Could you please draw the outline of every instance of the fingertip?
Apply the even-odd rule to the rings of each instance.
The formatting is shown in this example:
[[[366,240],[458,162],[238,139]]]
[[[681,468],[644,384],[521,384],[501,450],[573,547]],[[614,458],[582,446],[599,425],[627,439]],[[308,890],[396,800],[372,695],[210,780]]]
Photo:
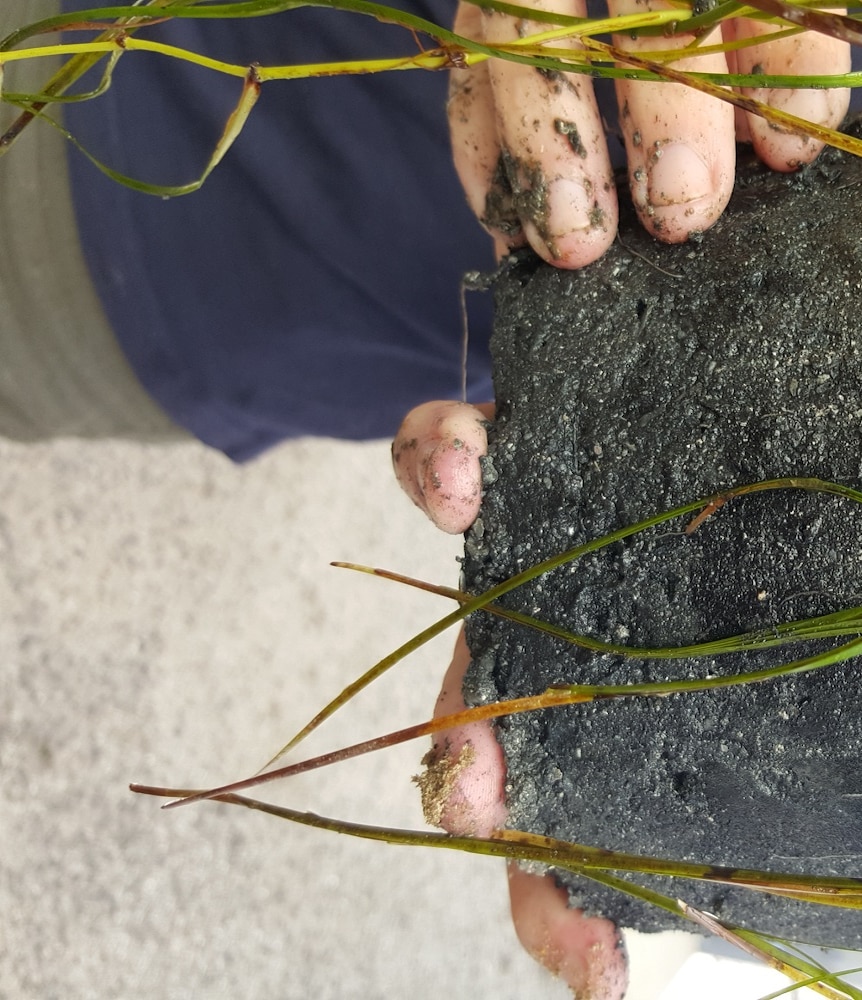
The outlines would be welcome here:
[[[850,91],[844,88],[799,89],[769,88],[742,88],[743,95],[793,118],[782,120],[779,115],[768,119],[754,113],[746,113],[748,135],[759,158],[774,171],[793,172],[817,158],[825,143],[795,127],[793,119],[837,129],[849,108]],[[817,32],[809,32],[783,37],[776,25],[741,18],[735,25],[734,32],[737,39],[758,40],[758,44],[741,49],[736,54],[737,71],[747,73],[808,76],[841,75],[851,70],[851,52],[848,42]]]
[[[423,759],[426,770],[417,780],[422,793],[423,811],[427,823],[442,828],[454,836],[487,838],[505,825],[507,814],[503,792],[503,777],[505,770],[500,749],[489,725],[474,724],[457,731],[455,736],[437,741]]]
[[[524,229],[531,245],[545,261],[559,268],[576,269],[595,262],[609,249],[616,235],[618,223],[618,207],[614,187],[611,183],[601,199],[584,192],[583,186],[579,182],[563,181],[556,184],[549,199],[548,221],[553,225],[552,229],[541,230],[532,222],[525,222]]]
[[[497,199],[506,209],[506,218],[513,216],[531,247],[550,265],[576,269],[594,261],[606,251],[615,237],[617,221],[616,190],[603,125],[591,83],[575,75],[539,71],[534,67],[502,60],[491,60],[488,67],[497,116],[497,129],[501,147],[502,185],[506,196]],[[530,23],[506,14],[488,19],[485,25],[485,42],[499,44],[515,42],[531,29]]]
[[[481,722],[438,733],[431,750],[423,760],[427,771],[416,780],[422,792],[424,814],[428,822],[442,827],[453,835],[487,837],[505,824],[507,813],[505,801],[505,763],[502,750],[489,723]],[[435,719],[465,710],[462,690],[465,672],[470,662],[470,655],[462,630],[456,643],[453,659],[445,677],[434,713]]]
[[[641,222],[650,233],[663,242],[673,244],[684,242],[693,234],[710,228],[722,214],[732,193],[735,162],[735,152],[731,143],[723,149],[711,145],[701,150],[697,145],[679,141],[663,142],[655,141],[641,160],[630,169],[630,180],[633,202]]]
[[[586,916],[582,911],[569,907],[567,891],[557,886],[551,875],[536,875],[523,871],[516,862],[509,862],[508,869],[511,910],[516,933],[526,951],[570,987],[576,996],[596,1000],[623,1000],[628,984],[627,960],[621,934],[612,922],[603,918]]]
[[[665,243],[679,243],[711,227],[721,215],[732,193],[735,171],[734,109],[731,105],[678,83],[642,83],[622,80],[617,85],[620,119],[626,146],[632,200],[641,222],[652,235]],[[727,72],[727,64],[723,52],[714,52],[693,56],[681,56],[673,65],[678,71]],[[635,41],[620,39],[620,46],[648,55],[653,48],[666,44],[666,40],[642,39]],[[720,32],[702,39],[705,46],[719,39]],[[682,47],[687,43],[681,35],[672,44]]]
[[[447,401],[436,401],[420,405],[407,415],[393,443],[392,456],[397,480],[413,502],[423,510],[436,526],[449,533],[462,533],[472,524],[479,512],[482,494],[482,471],[480,459],[487,449],[486,412],[469,404]]]
[[[792,172],[813,161],[823,149],[824,142],[810,135],[788,129],[755,115],[750,115],[748,124],[750,136],[758,157],[771,169],[782,172]],[[821,90],[774,91],[766,93],[754,93],[755,98],[780,111],[786,112],[806,121],[834,128],[840,124],[849,106],[850,92],[843,89]]]
[[[459,403],[440,404],[431,436],[434,442],[422,459],[423,466],[420,478],[427,513],[436,526],[449,533],[459,533],[468,529],[478,515],[482,497],[482,470],[480,460],[487,450],[487,433],[484,413],[472,405]]]
[[[439,442],[423,460],[423,468],[420,480],[425,511],[436,526],[447,533],[456,534],[466,531],[475,520],[480,510],[482,495],[482,476],[479,450],[459,438]]]

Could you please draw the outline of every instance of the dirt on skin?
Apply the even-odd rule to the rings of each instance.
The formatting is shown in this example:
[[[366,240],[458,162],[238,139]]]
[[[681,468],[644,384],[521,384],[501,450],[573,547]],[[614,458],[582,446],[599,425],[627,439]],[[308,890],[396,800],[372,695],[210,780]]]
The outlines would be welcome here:
[[[481,221],[487,228],[498,231],[511,240],[522,232],[522,220],[530,220],[554,257],[559,256],[549,223],[548,198],[549,181],[538,163],[518,159],[505,148],[501,153],[487,193]],[[582,158],[587,157],[587,151],[574,124],[558,118],[554,124],[555,131],[566,138],[575,153]],[[602,228],[606,222],[605,213],[595,200],[589,218],[591,228]],[[588,182],[585,187],[591,190]]]
[[[776,477],[817,477],[862,487],[862,160],[828,149],[810,169],[788,177],[743,162],[730,208],[696,244],[662,246],[639,229],[630,206],[622,208],[621,239],[602,260],[581,271],[561,271],[522,254],[497,284],[494,350],[498,417],[490,445],[482,513],[465,540],[464,586],[475,594],[553,554],[671,507],[736,485]],[[507,791],[512,827],[621,851],[710,864],[824,875],[856,875],[862,860],[862,658],[758,685],[658,698],[628,698],[516,716],[496,725],[509,767]],[[512,593],[503,603],[594,638],[640,646],[674,646],[727,636],[862,604],[862,504],[796,489],[764,493],[727,503],[687,535],[683,518],[611,546]],[[477,614],[467,624],[473,661],[464,686],[468,705],[535,693],[552,685],[629,682],[730,675],[799,658],[825,646],[811,642],[696,660],[628,658],[584,651],[488,615]],[[635,880],[740,925],[813,943],[862,948],[862,912],[806,904],[716,884],[639,876]],[[573,904],[646,932],[688,924],[623,894],[563,873]]]
[[[444,743],[441,750],[430,749],[424,756],[421,763],[426,769],[412,779],[419,788],[424,818],[429,825],[441,827],[444,813],[461,774],[473,764],[476,754],[471,744],[465,744],[457,755],[453,756],[448,744]]]

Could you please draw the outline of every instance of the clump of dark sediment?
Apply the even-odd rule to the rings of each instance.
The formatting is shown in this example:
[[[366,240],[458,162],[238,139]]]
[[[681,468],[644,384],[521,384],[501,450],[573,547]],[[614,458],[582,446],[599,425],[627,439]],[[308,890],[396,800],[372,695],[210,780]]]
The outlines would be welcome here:
[[[862,160],[828,149],[813,167],[788,177],[743,163],[729,211],[701,240],[676,247],[659,246],[623,211],[622,238],[602,260],[579,272],[564,272],[522,257],[496,283],[495,380],[498,416],[492,436],[481,517],[466,538],[465,586],[477,593],[546,557],[687,501],[737,485],[780,477],[814,477],[862,486]],[[509,767],[510,826],[624,852],[720,865],[830,876],[862,873],[862,658],[762,684],[660,698],[626,698],[505,718],[496,727]],[[862,506],[840,497],[789,489],[733,500],[686,535],[690,516],[622,541],[517,590],[501,602],[588,636],[637,646],[664,647],[714,639],[862,604]],[[703,659],[636,659],[586,652],[480,612],[467,625],[473,661],[464,687],[469,704],[535,693],[552,685],[633,682],[733,674],[799,658],[844,640],[831,639]],[[638,876],[636,880],[739,925],[813,943],[862,948],[862,914],[707,883]],[[644,931],[683,926],[676,917],[583,878],[561,873],[574,904]]]

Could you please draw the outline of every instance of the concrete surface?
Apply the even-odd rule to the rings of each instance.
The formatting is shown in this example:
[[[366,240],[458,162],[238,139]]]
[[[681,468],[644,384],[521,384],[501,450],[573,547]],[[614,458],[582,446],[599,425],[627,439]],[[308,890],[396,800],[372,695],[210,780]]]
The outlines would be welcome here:
[[[213,803],[164,814],[158,800],[131,795],[128,782],[209,784],[253,772],[346,682],[450,608],[449,602],[327,566],[331,558],[364,561],[451,584],[460,540],[441,537],[403,498],[389,472],[387,445],[295,442],[242,469],[194,443],[168,447],[63,441],[34,447],[0,442],[0,790],[0,998],[290,998],[565,997],[517,946],[510,928],[501,863],[446,853],[387,847],[300,828],[272,818]],[[420,743],[270,788],[273,800],[347,818],[414,827],[422,823],[412,776],[426,747]],[[446,637],[372,688],[321,731],[314,748],[326,749],[428,717],[451,643]]]

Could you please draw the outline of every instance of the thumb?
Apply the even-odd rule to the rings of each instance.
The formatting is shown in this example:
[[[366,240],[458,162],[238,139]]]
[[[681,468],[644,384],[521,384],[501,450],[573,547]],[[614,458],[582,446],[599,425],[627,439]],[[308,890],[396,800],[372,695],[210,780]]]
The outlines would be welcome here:
[[[472,524],[479,512],[482,489],[482,472],[479,460],[487,451],[486,420],[492,409],[490,405],[480,408],[465,403],[438,401],[423,404],[410,412],[403,422],[393,443],[392,454],[396,478],[409,497],[425,512],[435,525],[449,533],[462,533]]]

